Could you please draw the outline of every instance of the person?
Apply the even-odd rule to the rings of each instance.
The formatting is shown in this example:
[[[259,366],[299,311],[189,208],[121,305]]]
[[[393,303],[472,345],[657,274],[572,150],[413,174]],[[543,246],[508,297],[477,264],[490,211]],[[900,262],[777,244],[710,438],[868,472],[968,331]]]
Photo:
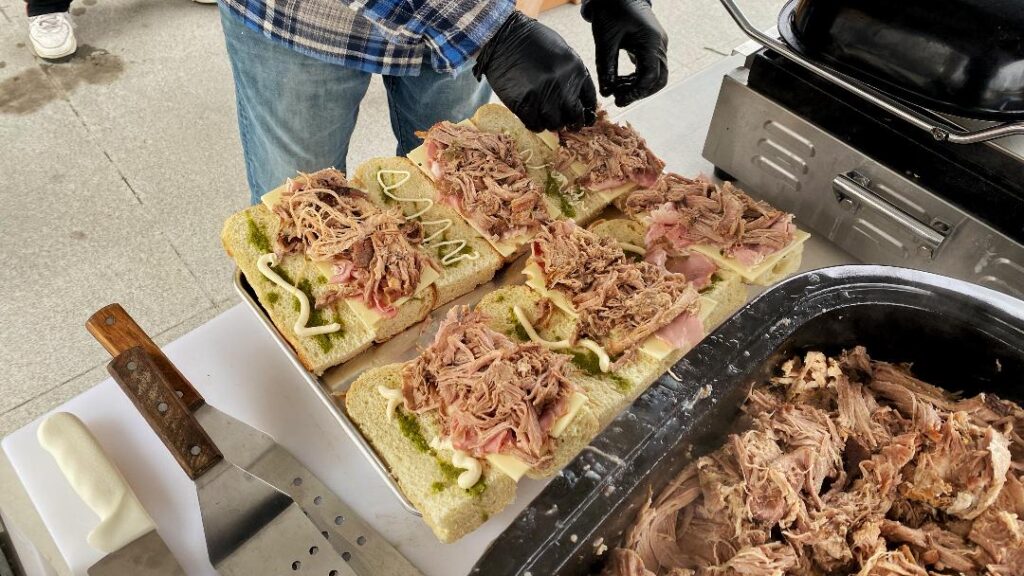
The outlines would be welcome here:
[[[77,41],[74,31],[74,24],[69,11],[71,0],[26,0],[29,29],[29,39],[34,52],[41,58],[51,60],[59,59],[73,55],[77,49]],[[193,0],[202,4],[212,4],[217,0]]]
[[[597,92],[584,63],[558,33],[515,9],[513,0],[295,0],[281,4],[270,0],[222,0],[220,4],[225,41],[235,84],[238,125],[252,203],[296,173],[332,166],[345,172],[347,151],[361,103],[373,74],[381,75],[387,95],[391,129],[397,141],[396,154],[405,155],[421,143],[416,134],[440,121],[465,119],[494,94],[532,130],[578,129],[595,121]],[[622,106],[659,90],[667,81],[666,37],[646,0],[586,0],[581,13],[591,23],[599,54],[598,67],[600,92]],[[617,75],[618,51],[627,51],[637,64],[634,74]]]

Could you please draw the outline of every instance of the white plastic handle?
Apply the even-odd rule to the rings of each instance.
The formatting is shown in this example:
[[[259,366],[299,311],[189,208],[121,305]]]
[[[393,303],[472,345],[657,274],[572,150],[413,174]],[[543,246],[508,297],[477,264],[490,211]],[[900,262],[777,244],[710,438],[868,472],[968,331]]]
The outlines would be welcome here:
[[[59,412],[50,416],[41,423],[37,435],[40,445],[53,456],[65,477],[78,495],[99,517],[100,523],[88,536],[87,540],[90,546],[104,553],[114,552],[156,527],[124,478],[83,422],[74,415],[66,412]]]

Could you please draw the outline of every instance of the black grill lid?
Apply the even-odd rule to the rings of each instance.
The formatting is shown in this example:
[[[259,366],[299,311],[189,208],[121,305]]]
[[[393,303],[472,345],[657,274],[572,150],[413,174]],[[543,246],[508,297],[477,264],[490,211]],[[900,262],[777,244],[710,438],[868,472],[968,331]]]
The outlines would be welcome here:
[[[999,121],[1024,120],[1024,0],[789,0],[780,14],[778,24],[780,35],[795,50],[810,59],[830,67],[910,103],[943,112],[973,118]]]

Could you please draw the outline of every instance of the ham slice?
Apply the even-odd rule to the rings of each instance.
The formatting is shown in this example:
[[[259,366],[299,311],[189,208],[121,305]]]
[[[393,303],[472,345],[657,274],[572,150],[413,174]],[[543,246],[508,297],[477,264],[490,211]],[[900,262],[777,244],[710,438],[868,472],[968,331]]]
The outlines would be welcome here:
[[[704,330],[703,325],[699,317],[695,314],[689,311],[678,316],[668,324],[656,332],[657,336],[664,340],[672,346],[676,348],[686,350],[691,348],[699,342],[704,336]]]

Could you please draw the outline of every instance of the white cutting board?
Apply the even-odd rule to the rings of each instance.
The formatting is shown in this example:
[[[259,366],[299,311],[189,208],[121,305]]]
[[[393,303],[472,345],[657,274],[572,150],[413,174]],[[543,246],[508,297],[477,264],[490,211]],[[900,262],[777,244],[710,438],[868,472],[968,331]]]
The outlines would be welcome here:
[[[240,304],[164,348],[165,352],[210,404],[272,435],[428,576],[466,575],[488,544],[543,487],[541,482],[523,480],[515,504],[459,543],[440,545],[420,519],[406,512],[308,387],[249,310]],[[76,414],[85,422],[126,478],[157,524],[158,531],[189,575],[215,575],[208,560],[194,486],[115,383],[110,378],[56,409]],[[102,556],[86,544],[86,536],[99,519],[81,502],[64,479],[52,458],[36,442],[36,430],[42,417],[5,438],[1,444],[74,575],[82,574]]]

